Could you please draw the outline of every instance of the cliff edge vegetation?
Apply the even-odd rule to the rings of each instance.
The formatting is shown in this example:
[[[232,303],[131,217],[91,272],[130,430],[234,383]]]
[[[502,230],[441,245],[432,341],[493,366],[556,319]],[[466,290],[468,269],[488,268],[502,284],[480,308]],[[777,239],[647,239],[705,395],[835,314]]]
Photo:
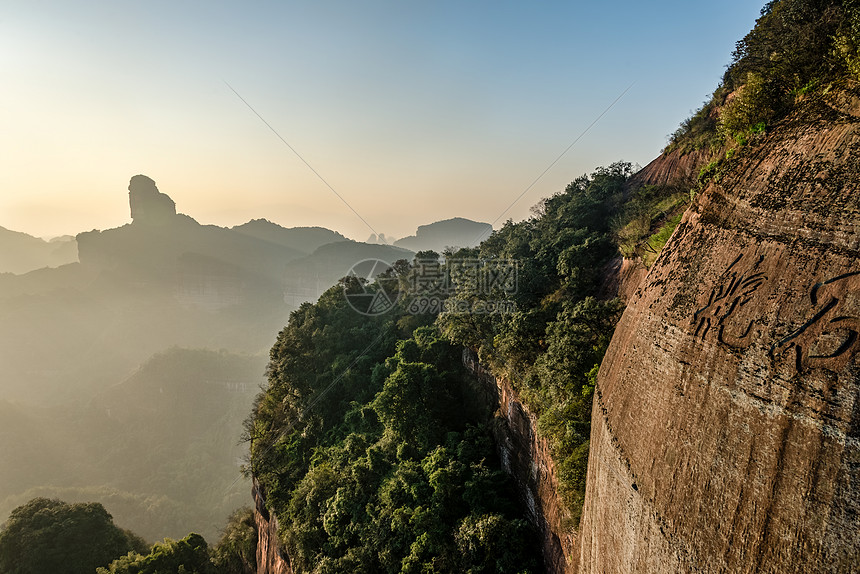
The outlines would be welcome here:
[[[665,152],[678,150],[684,153],[699,149],[726,150],[742,146],[787,115],[806,99],[825,94],[847,79],[860,80],[860,3],[855,0],[777,0],[766,3],[753,30],[736,43],[731,62],[718,86],[708,101],[672,134]]]
[[[386,315],[368,317],[353,310],[343,293],[377,289],[352,276],[326,292],[315,305],[305,304],[294,312],[272,350],[267,391],[259,397],[254,416],[246,424],[252,444],[250,468],[266,498],[266,507],[278,516],[280,538],[294,572],[539,572],[534,529],[523,519],[509,478],[500,469],[487,425],[489,414],[469,388],[458,348],[444,339],[432,324],[433,315],[410,315],[402,301]],[[395,266],[403,274],[410,272],[403,260]]]
[[[631,199],[624,187],[632,172],[630,164],[620,162],[573,181],[566,190],[539,203],[532,218],[518,223],[508,222],[478,247],[443,254],[420,252],[412,262],[401,261],[371,283],[349,276],[315,302],[295,310],[271,351],[267,386],[245,428],[252,445],[249,469],[259,483],[266,509],[278,517],[281,540],[294,572],[322,572],[367,569],[386,572],[535,571],[540,565],[534,528],[524,520],[527,495],[515,492],[511,479],[502,471],[490,425],[503,424],[462,363],[462,346],[470,347],[497,375],[508,378],[538,418],[538,433],[549,440],[571,529],[583,500],[594,377],[622,307],[616,299],[599,296],[605,279],[603,269],[618,253],[612,222],[627,215]],[[350,295],[374,297],[394,284],[397,302],[389,313],[367,316],[349,304]],[[416,287],[432,272],[438,284],[433,298],[416,297]]]

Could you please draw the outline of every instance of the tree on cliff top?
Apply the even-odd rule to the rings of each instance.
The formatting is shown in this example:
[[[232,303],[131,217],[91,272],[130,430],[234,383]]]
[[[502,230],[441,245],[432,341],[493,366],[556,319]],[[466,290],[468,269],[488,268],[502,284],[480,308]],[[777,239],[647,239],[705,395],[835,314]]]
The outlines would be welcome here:
[[[826,93],[833,85],[850,78],[860,81],[860,0],[777,0],[766,3],[754,28],[736,44],[731,63],[710,100],[672,135],[667,150],[678,148],[684,151],[706,147],[718,147],[734,138],[744,141],[749,134],[759,131],[788,114],[800,100],[818,93]]]
[[[209,558],[209,548],[203,537],[196,533],[192,533],[178,541],[168,539],[154,545],[148,555],[132,552],[116,560],[107,568],[98,568],[96,574],[216,574],[215,569]]]
[[[55,499],[37,498],[14,510],[0,532],[0,571],[4,574],[43,574],[49,572],[72,574],[92,574],[96,569],[131,551],[147,551],[146,543],[137,536],[116,526],[111,516],[100,503],[89,503],[68,504]]]

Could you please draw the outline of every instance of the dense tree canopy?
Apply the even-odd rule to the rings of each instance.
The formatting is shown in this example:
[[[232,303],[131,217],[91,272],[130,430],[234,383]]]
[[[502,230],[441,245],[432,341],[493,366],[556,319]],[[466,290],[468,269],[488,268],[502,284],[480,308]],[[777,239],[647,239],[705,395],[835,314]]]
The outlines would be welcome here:
[[[209,558],[209,548],[202,536],[193,533],[178,541],[168,539],[154,545],[148,554],[143,554],[132,552],[112,562],[109,567],[97,569],[98,574],[217,574],[215,569]]]
[[[296,572],[483,572],[538,571],[539,565],[534,530],[523,518],[508,476],[501,471],[488,427],[489,413],[471,391],[458,347],[445,340],[432,324],[434,317],[406,313],[405,304],[384,317],[364,317],[349,307],[342,292],[353,287],[347,281],[324,294],[318,303],[297,309],[272,350],[269,388],[259,399],[256,414],[248,423],[248,432],[253,441],[251,465],[280,521],[283,541]],[[407,276],[410,267],[401,265],[399,270]]]
[[[575,521],[581,507],[590,431],[591,402],[595,375],[622,308],[619,302],[599,297],[607,263],[618,254],[616,227],[631,217],[625,208],[636,196],[627,195],[624,187],[633,170],[629,163],[619,162],[576,179],[563,191],[538,203],[534,217],[518,223],[508,222],[476,249],[451,254],[449,266],[459,258],[476,256],[483,261],[512,260],[519,266],[515,293],[477,292],[463,287],[451,296],[475,305],[476,300],[504,297],[516,303],[515,313],[484,315],[444,313],[438,319],[439,328],[451,340],[477,350],[481,359],[491,365],[494,372],[507,377],[521,393],[531,409],[539,414],[538,431],[550,440],[560,476],[562,493]]]
[[[54,499],[36,498],[14,510],[0,531],[0,574],[95,574],[251,574],[256,571],[255,559],[257,534],[251,509],[238,510],[229,519],[219,543],[211,550],[202,536],[192,533],[180,540],[167,539],[150,547],[142,538],[115,525],[110,515],[100,503],[82,503],[70,504]]]
[[[4,574],[43,574],[49,572],[69,574],[92,574],[97,567],[108,565],[114,559],[131,551],[145,551],[146,545],[139,537],[116,526],[111,517],[102,505],[97,503],[68,504],[55,499],[37,498],[14,510],[0,532],[0,571]]]

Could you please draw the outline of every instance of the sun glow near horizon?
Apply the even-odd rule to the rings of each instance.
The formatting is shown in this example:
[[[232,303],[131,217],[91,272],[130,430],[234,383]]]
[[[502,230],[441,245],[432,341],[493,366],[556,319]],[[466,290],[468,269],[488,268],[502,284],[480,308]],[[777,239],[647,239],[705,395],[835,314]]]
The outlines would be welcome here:
[[[200,10],[159,1],[144,6],[121,2],[106,10],[95,1],[72,7],[59,3],[15,6],[0,25],[0,68],[6,80],[0,103],[4,111],[0,142],[0,226],[45,237],[113,227],[129,221],[126,190],[130,176],[143,172],[176,201],[178,210],[202,222],[228,226],[263,217],[287,227],[313,225],[333,228],[354,239],[365,240],[371,231],[226,87],[225,80],[375,229],[395,238],[412,234],[418,225],[455,216],[491,222],[634,80],[636,85],[504,218],[527,218],[530,206],[595,167],[623,159],[644,165],[660,152],[667,134],[715,87],[735,39],[749,30],[759,10],[739,1],[720,9],[669,2],[653,8],[625,1],[604,8],[584,3],[552,3],[538,8],[506,4],[441,2],[428,7],[376,1],[360,7],[344,2],[243,5],[221,2]],[[703,48],[679,50],[684,44]]]

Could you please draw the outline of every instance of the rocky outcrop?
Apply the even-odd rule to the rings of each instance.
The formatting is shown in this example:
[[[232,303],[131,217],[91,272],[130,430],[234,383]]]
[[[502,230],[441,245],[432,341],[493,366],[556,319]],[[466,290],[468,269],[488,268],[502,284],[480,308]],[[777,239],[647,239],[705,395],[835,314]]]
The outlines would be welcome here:
[[[255,503],[255,509],[254,513],[258,538],[256,559],[257,569],[256,574],[293,574],[287,555],[281,550],[278,534],[279,527],[277,517],[270,513],[266,506],[264,494],[258,481],[253,479],[252,493]]]
[[[617,297],[624,303],[628,302],[644,280],[648,270],[640,257],[630,258],[619,256],[606,263],[601,272],[603,282],[598,291],[597,296],[602,299],[611,299]]]
[[[507,380],[495,377],[479,363],[477,355],[469,349],[464,349],[463,362],[469,371],[475,375],[480,386],[479,390],[496,413],[498,424],[494,425],[494,434],[503,468],[513,478],[529,519],[537,528],[541,535],[542,553],[547,572],[551,574],[575,573],[578,555],[574,550],[576,541],[570,518],[558,493],[558,481],[548,442],[536,434],[536,416],[531,413]]]
[[[175,202],[167,195],[160,192],[157,187],[154,180],[144,175],[137,175],[132,177],[128,186],[131,215],[133,223],[137,224],[161,226],[170,223],[176,216]]]
[[[698,150],[683,152],[678,148],[661,155],[631,177],[625,187],[629,192],[643,186],[670,186],[688,189],[695,184],[701,167],[709,161],[712,154],[709,150]]]
[[[586,573],[769,572],[855,572],[860,558],[860,198],[860,88],[852,86],[827,100],[807,102],[760,141],[736,155],[719,181],[709,185],[686,215],[625,310],[601,367],[594,406],[585,508],[579,531],[580,571]]]

